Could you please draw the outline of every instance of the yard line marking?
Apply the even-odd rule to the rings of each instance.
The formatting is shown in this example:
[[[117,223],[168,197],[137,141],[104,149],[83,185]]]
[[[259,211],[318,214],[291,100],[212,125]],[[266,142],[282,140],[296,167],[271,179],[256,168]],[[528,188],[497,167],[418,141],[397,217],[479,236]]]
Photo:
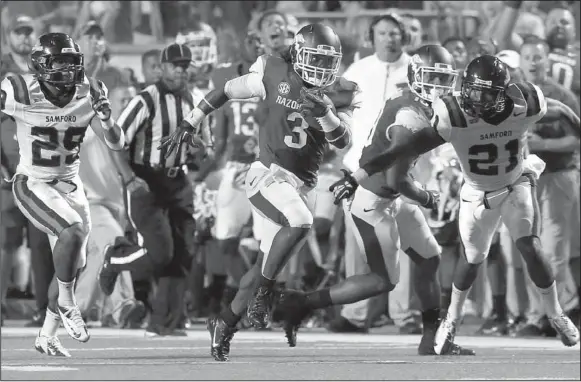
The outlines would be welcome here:
[[[26,365],[24,366],[2,366],[0,370],[7,371],[18,371],[33,372],[56,371],[71,371],[80,370],[77,368],[68,367],[60,366],[34,365]]]
[[[183,346],[181,347],[118,347],[96,348],[66,348],[70,351],[80,352],[103,351],[142,351],[181,350],[209,350],[209,346]],[[394,349],[409,349],[413,347],[404,345],[399,345],[387,346],[383,345],[381,346],[342,346],[341,350],[371,350]],[[297,351],[294,349],[284,345],[274,347],[243,347],[239,349],[264,350],[276,350],[287,349],[291,352]],[[313,346],[306,348],[302,348],[301,351],[310,350],[336,350],[336,346]],[[36,352],[36,350],[32,348],[16,348],[18,349],[3,348],[2,351],[11,352]]]
[[[466,361],[464,357],[462,362],[458,361],[433,360],[429,361],[403,360],[361,360],[345,359],[323,360],[282,360],[272,359],[269,361],[230,361],[226,364],[283,364],[287,365],[310,364],[407,364],[411,366],[421,364],[471,364],[475,365],[504,364],[579,364],[579,361],[551,361],[539,362],[539,360],[507,360],[503,361],[487,360],[482,360]],[[67,364],[77,366],[84,365],[101,366],[105,365],[116,366],[123,366],[136,365],[147,366],[188,364],[195,365],[224,365],[224,363],[210,360],[205,361],[179,360],[158,360],[160,361],[149,360],[145,363],[137,360],[134,361],[120,360],[84,361],[77,362],[73,359],[66,360]],[[6,362],[7,365],[1,368],[18,366],[21,367],[30,366],[47,367],[56,365],[60,365],[59,361],[55,360],[54,362],[32,365],[25,365],[20,363]]]

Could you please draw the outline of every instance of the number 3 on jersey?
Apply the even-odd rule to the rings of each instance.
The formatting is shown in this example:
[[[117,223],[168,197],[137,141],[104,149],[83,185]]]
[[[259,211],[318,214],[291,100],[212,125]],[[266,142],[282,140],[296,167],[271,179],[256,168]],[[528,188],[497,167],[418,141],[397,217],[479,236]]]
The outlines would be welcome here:
[[[49,157],[43,156],[43,150],[53,152],[57,150],[60,144],[59,139],[59,131],[53,127],[32,127],[31,131],[31,135],[40,138],[32,142],[32,164],[36,166],[47,167],[57,167],[61,165],[61,155],[57,154],[51,155]],[[85,133],[86,127],[69,127],[64,133],[62,143],[62,147],[69,151],[74,151],[81,143]],[[75,162],[78,158],[78,152],[65,156],[65,164],[69,165]]]
[[[307,141],[307,134],[305,130],[309,127],[308,123],[304,119],[299,112],[292,112],[287,118],[287,120],[293,122],[291,125],[293,127],[292,131],[293,135],[288,135],[284,137],[284,142],[288,147],[296,149],[301,149],[306,145]]]
[[[468,162],[470,167],[469,171],[474,174],[480,175],[491,176],[499,175],[499,165],[495,164],[499,156],[498,145],[491,143],[488,144],[476,145],[469,147],[468,153],[470,157],[478,156],[479,158],[470,158]],[[508,164],[505,169],[505,173],[509,173],[517,167],[518,163],[519,147],[519,143],[518,139],[513,139],[505,144],[504,149],[509,153]],[[480,158],[481,154],[486,154],[488,158]]]

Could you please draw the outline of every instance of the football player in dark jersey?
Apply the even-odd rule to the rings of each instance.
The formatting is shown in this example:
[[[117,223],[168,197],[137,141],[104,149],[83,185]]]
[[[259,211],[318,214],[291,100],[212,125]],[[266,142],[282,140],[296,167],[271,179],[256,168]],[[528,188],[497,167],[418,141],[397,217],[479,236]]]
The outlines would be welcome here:
[[[232,99],[245,99],[260,97],[268,107],[263,127],[259,132],[259,159],[251,164],[246,179],[247,196],[261,220],[261,252],[265,256],[242,278],[239,291],[230,307],[219,316],[210,320],[208,324],[212,340],[211,352],[216,360],[224,361],[228,359],[230,342],[246,305],[248,318],[255,327],[264,327],[269,319],[273,300],[275,279],[293,253],[301,247],[313,223],[314,188],[325,151],[329,144],[344,149],[350,141],[350,127],[355,97],[356,85],[337,76],[342,56],[340,39],[330,27],[320,24],[309,24],[299,31],[289,49],[280,56],[268,55],[261,56],[246,74],[229,81],[222,87],[213,91],[185,118],[180,127],[162,146],[167,146],[168,153],[196,136],[199,124],[206,116]],[[258,277],[258,287],[252,286]]]

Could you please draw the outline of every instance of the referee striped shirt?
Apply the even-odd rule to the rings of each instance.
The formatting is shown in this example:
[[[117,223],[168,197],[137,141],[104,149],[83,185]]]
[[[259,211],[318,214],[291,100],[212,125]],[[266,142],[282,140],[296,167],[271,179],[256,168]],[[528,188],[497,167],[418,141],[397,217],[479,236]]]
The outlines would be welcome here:
[[[161,139],[170,135],[176,130],[183,117],[187,115],[201,99],[194,99],[191,93],[185,91],[180,95],[170,92],[161,81],[144,88],[136,97],[134,97],[123,111],[117,122],[120,127],[124,130],[127,144],[130,152],[130,163],[154,167],[168,168],[180,166],[186,163],[188,145],[184,144],[164,161],[165,150],[158,150]]]

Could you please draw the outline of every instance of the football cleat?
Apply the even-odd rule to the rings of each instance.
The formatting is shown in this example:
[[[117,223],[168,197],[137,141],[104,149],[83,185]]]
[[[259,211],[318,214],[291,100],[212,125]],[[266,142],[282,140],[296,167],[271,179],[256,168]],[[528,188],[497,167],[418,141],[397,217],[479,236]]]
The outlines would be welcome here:
[[[99,285],[101,289],[106,296],[111,296],[115,288],[115,284],[120,273],[116,271],[111,263],[111,253],[110,249],[113,248],[110,244],[105,247],[105,257],[103,263],[99,272]]]
[[[295,347],[297,342],[297,333],[302,323],[313,311],[307,306],[305,294],[299,291],[293,290],[285,290],[281,292],[280,303],[280,309],[283,315],[283,328],[287,342],[290,347]]]
[[[255,328],[260,329],[264,328],[267,326],[271,313],[274,296],[273,290],[264,286],[259,286],[256,290],[251,300],[249,301],[247,309],[247,316],[250,322]]]
[[[447,353],[450,349],[454,343],[456,331],[457,322],[450,320],[447,317],[441,321],[434,338],[434,350],[437,355],[441,355]]]
[[[424,332],[421,339],[420,343],[418,347],[418,355],[438,355],[435,350],[434,346],[437,327],[431,327],[429,328],[424,328]],[[445,351],[439,355],[450,355],[471,356],[475,355],[475,350],[464,348],[451,342],[447,347],[446,351]]]
[[[207,326],[211,339],[211,356],[217,361],[225,362],[229,360],[230,344],[234,334],[239,330],[235,327],[229,327],[221,317],[214,317],[209,319],[208,318]]]
[[[558,333],[561,340],[564,345],[569,347],[574,346],[579,342],[580,336],[579,331],[575,325],[571,320],[565,313],[561,313],[560,315],[549,319],[551,324]]]
[[[75,305],[66,307],[58,306],[58,311],[62,321],[63,325],[70,337],[80,342],[87,342],[90,338],[86,325],[82,317],[79,307],[75,303]]]
[[[49,356],[54,356],[71,357],[71,356],[67,349],[64,348],[60,342],[60,340],[55,336],[50,337],[46,336],[41,336],[40,331],[35,341],[35,349],[42,354],[46,354]]]

